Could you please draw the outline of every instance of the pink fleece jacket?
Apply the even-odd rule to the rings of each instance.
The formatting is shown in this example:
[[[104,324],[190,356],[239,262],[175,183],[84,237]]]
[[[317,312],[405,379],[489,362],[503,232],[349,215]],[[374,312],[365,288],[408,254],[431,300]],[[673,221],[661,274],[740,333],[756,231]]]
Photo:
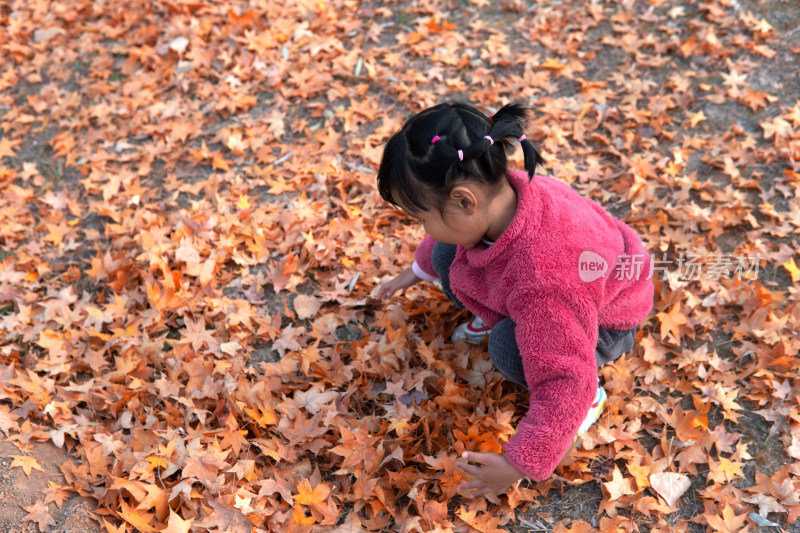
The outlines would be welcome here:
[[[509,226],[493,245],[470,248],[459,246],[450,269],[450,284],[455,297],[490,326],[509,316],[516,325],[516,339],[521,353],[526,380],[531,392],[528,412],[520,422],[516,433],[505,446],[504,456],[517,468],[533,480],[539,481],[549,478],[568,449],[595,396],[597,384],[595,352],[599,326],[616,329],[629,329],[642,322],[653,308],[654,287],[649,272],[651,259],[637,234],[626,224],[610,215],[597,203],[580,195],[567,184],[545,176],[535,176],[529,183],[527,173],[512,170],[507,175],[518,196],[517,212]],[[428,234],[415,251],[417,266],[431,276],[436,277],[431,261],[434,240]],[[608,268],[602,273],[603,262]]]

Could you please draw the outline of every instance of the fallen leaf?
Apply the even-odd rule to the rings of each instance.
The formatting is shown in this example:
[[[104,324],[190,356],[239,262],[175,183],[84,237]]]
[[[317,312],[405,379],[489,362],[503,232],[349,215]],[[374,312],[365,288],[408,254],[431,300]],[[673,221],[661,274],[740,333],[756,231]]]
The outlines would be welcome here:
[[[790,274],[793,282],[800,281],[800,269],[794,260],[794,256],[788,261],[781,264]]]
[[[635,479],[631,477],[624,477],[620,470],[615,466],[612,473],[612,480],[608,482],[604,482],[603,485],[608,492],[611,501],[617,500],[623,496],[633,494],[637,492]]]
[[[313,318],[319,310],[322,302],[313,296],[299,295],[294,299],[293,306],[297,314],[298,318],[303,319]]]
[[[40,530],[44,531],[48,531],[51,525],[56,525],[55,521],[50,514],[48,510],[48,505],[40,500],[37,500],[36,502],[30,505],[21,505],[24,510],[28,511],[28,515],[22,518],[26,521],[33,521],[37,523]]]
[[[732,506],[724,506],[722,510],[722,515],[710,514],[704,514],[709,524],[715,531],[719,531],[725,533],[737,533],[741,531],[747,519],[747,514],[736,515]]]
[[[691,485],[691,480],[685,475],[678,473],[667,472],[669,473],[662,473],[652,474],[649,476],[650,486],[655,490],[657,494],[663,498],[670,508],[676,509],[676,504]]]
[[[219,530],[234,533],[251,533],[251,523],[244,514],[237,510],[219,503],[214,498],[208,497],[206,500],[211,507],[213,511],[194,526],[207,530],[210,528],[219,528]]]
[[[40,466],[38,459],[32,456],[25,456],[11,455],[13,459],[10,468],[21,467],[25,473],[26,477],[30,477],[30,474],[33,469],[36,469],[40,471],[45,472],[44,468]]]
[[[298,494],[294,496],[294,499],[297,503],[305,505],[323,505],[330,494],[331,490],[327,484],[321,483],[316,486],[312,489],[309,480],[305,479],[297,485]]]
[[[692,128],[696,127],[697,124],[702,121],[707,120],[707,118],[702,110],[701,110],[691,116],[690,119],[690,124]]]
[[[192,527],[194,520],[193,518],[188,520],[183,520],[174,510],[170,509],[169,517],[166,528],[160,531],[163,533],[189,533]]]
[[[170,49],[180,54],[184,53],[190,41],[185,37],[179,36],[170,41],[169,46]]]
[[[687,317],[681,312],[679,304],[675,304],[668,313],[666,312],[660,312],[656,314],[661,324],[661,329],[660,331],[662,339],[666,337],[669,332],[676,342],[680,342],[680,326],[687,323]]]
[[[64,29],[59,27],[51,27],[49,28],[41,28],[34,30],[33,34],[33,38],[34,42],[39,43],[46,42],[50,40],[56,36],[66,33]]]

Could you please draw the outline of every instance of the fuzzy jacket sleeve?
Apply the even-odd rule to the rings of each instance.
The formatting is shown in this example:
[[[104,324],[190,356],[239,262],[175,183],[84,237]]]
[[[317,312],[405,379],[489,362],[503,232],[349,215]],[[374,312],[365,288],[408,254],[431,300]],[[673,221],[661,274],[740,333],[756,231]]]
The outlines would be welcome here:
[[[541,481],[549,478],[571,445],[576,434],[588,411],[596,393],[597,373],[595,354],[598,326],[596,308],[586,296],[567,287],[517,292],[508,309],[516,326],[516,337],[522,358],[526,380],[531,392],[529,409],[518,425],[517,432],[505,446],[504,454],[507,460],[519,470],[535,481]]]
[[[416,275],[423,279],[429,280],[438,279],[438,276],[433,268],[432,257],[433,248],[436,241],[431,235],[426,235],[417,247],[415,251],[415,262],[412,266]]]

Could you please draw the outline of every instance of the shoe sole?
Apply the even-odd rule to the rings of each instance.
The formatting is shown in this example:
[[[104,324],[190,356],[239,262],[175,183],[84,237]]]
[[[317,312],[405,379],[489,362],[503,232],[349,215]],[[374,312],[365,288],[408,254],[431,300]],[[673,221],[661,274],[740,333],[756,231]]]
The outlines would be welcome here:
[[[451,342],[454,343],[458,340],[463,340],[469,344],[478,345],[488,336],[488,332],[479,337],[473,336],[457,336],[455,335],[451,336]]]
[[[483,332],[471,332],[463,325],[458,326],[451,336],[451,342],[455,343],[459,339],[463,340],[468,343],[478,345],[491,333],[491,328]]]

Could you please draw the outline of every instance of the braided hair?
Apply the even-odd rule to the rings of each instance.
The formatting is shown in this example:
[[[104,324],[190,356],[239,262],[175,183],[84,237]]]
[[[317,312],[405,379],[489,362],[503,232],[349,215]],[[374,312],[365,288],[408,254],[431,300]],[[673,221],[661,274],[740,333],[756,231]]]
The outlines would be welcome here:
[[[545,162],[524,133],[529,112],[527,108],[515,103],[506,105],[489,118],[470,105],[462,103],[444,103],[422,111],[407,121],[401,129],[390,138],[384,150],[377,177],[379,193],[383,199],[394,205],[421,211],[433,209],[442,210],[449,192],[456,184],[469,181],[493,185],[501,184],[507,169],[507,154],[514,151],[514,141],[519,141],[524,154],[524,166],[531,180],[537,166]]]

